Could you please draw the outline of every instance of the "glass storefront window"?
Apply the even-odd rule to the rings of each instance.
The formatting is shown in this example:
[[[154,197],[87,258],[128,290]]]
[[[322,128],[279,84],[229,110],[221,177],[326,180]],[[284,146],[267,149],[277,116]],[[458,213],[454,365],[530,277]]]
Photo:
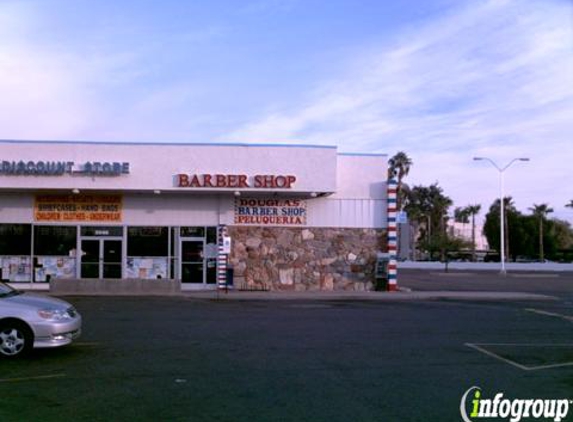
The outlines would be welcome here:
[[[30,260],[32,234],[31,225],[27,224],[0,224],[0,279],[5,281],[18,282],[28,282],[31,278],[31,258]]]
[[[209,244],[216,244],[217,242],[217,227],[207,227],[207,231],[206,242]]]
[[[207,227],[206,246],[206,253],[205,253],[207,260],[206,267],[207,265],[207,271],[206,278],[207,284],[216,284],[217,260],[217,254],[218,250],[217,243],[217,227]]]
[[[76,274],[76,263],[77,229],[75,226],[34,226],[34,281],[39,282],[46,282],[51,278],[74,278]]]
[[[216,284],[217,256],[217,227],[211,226],[162,227],[158,226],[84,226],[79,228],[75,226],[17,224],[0,224],[0,279],[12,281],[25,281],[46,282],[54,278],[72,278],[83,275],[83,266],[78,268],[79,263],[88,260],[76,250],[80,242],[83,250],[85,242],[97,241],[98,269],[100,261],[104,259],[106,242],[117,242],[113,246],[121,260],[113,264],[120,269],[115,276],[128,278],[149,279],[173,277],[185,278],[186,271],[194,265],[195,274],[190,282],[212,284]],[[187,262],[185,252],[186,242],[195,242],[201,246],[199,253],[200,260]],[[105,271],[106,260],[103,264],[104,269],[103,276],[100,268],[97,278],[109,278]],[[123,244],[124,232],[127,243]]]
[[[77,234],[77,230],[75,226],[34,226],[34,254],[37,256],[47,255],[48,256],[75,256]]]
[[[168,257],[168,227],[128,227],[127,252],[127,256],[146,256],[151,257],[153,256]]]
[[[204,237],[205,235],[205,228],[203,227],[181,227],[180,232],[180,236],[183,237]]]
[[[178,251],[178,247],[176,247],[176,239],[179,239],[178,235],[178,231],[175,227],[171,227],[171,255],[169,258],[169,269],[171,277],[175,277],[176,273],[176,266],[178,261],[178,257],[177,255]]]
[[[0,224],[0,255],[30,255],[31,251],[31,225],[27,224]]]
[[[127,232],[128,236],[127,243],[127,277],[141,279],[167,278],[168,255],[169,251],[168,244],[168,227],[129,227]]]

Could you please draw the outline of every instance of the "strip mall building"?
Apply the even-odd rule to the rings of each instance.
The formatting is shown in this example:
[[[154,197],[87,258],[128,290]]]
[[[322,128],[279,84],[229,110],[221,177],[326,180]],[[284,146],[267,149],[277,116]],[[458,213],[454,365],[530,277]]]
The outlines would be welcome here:
[[[184,289],[216,287],[221,253],[228,254],[228,262],[234,270],[234,284],[237,288],[283,290],[370,290],[373,284],[376,252],[387,250],[387,156],[339,154],[336,147],[314,146],[223,144],[162,144],[0,141],[0,272],[2,280],[11,282],[44,283],[52,278],[63,279],[91,278],[100,279],[180,279]]]

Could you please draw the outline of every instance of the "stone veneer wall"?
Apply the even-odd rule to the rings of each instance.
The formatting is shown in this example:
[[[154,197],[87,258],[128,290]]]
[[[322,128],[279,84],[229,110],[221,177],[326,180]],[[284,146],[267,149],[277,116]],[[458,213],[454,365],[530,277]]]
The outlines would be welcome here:
[[[310,290],[372,290],[373,286],[376,252],[386,250],[386,231],[381,229],[362,229],[255,227],[230,226],[228,230],[232,240],[232,251],[229,262],[234,268],[234,284],[238,289],[293,290],[299,291]]]

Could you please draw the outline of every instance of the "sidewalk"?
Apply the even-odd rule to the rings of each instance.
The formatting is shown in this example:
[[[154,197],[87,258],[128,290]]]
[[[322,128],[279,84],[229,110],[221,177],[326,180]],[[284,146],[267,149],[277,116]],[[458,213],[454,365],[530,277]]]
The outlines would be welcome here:
[[[407,288],[401,288],[396,292],[360,291],[306,291],[302,292],[286,291],[242,291],[230,290],[226,292],[217,290],[185,291],[167,297],[184,297],[192,299],[211,300],[243,300],[250,301],[254,300],[305,301],[383,301],[388,302],[397,301],[436,300],[450,299],[455,300],[488,301],[548,301],[557,300],[557,297],[548,295],[518,292],[478,291],[451,291],[447,290],[427,291],[413,291]],[[51,294],[47,284],[27,284],[11,283],[13,287],[23,291]],[[94,294],[87,293],[81,294],[57,295],[60,296],[147,296],[143,294]],[[161,297],[156,294],[151,296]]]
[[[271,291],[267,292],[235,291],[230,290],[226,293],[222,291],[196,292],[189,291],[180,293],[183,296],[196,299],[217,300],[258,300],[313,301],[384,301],[437,300],[442,299],[482,301],[507,301],[512,300],[535,301],[548,301],[557,300],[556,297],[546,295],[515,292],[504,292],[440,291],[412,291],[406,289],[396,292],[384,292],[368,291],[364,292],[346,291],[326,292],[322,291],[302,292],[281,292]]]

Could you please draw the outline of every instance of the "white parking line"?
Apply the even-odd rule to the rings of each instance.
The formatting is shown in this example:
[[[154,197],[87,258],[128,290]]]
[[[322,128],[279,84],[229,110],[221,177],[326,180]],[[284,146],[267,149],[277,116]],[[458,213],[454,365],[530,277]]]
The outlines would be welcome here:
[[[527,367],[516,362],[505,358],[500,356],[481,347],[476,344],[470,343],[466,343],[465,345],[489,356],[499,360],[513,366],[526,371],[529,369]]]
[[[10,378],[0,379],[0,383],[18,382],[31,381],[47,379],[58,378],[64,377],[67,375],[62,373],[63,374],[59,374],[43,375],[30,377],[14,378]]]
[[[527,308],[524,310],[530,312],[535,313],[541,315],[555,317],[563,319],[570,322],[573,322],[573,316],[570,316],[552,312],[530,308]]]
[[[466,343],[469,344],[476,344],[482,346],[506,346],[529,347],[569,347],[573,348],[573,343],[539,343],[534,344],[512,343]]]
[[[503,357],[481,346],[501,346],[524,347],[566,347],[573,348],[573,344],[530,344],[508,343],[482,343],[478,344],[472,343],[465,343],[465,345],[486,355],[494,358],[524,371],[532,371],[563,367],[573,366],[573,362],[569,362],[554,364],[535,366],[526,366],[512,360]]]

